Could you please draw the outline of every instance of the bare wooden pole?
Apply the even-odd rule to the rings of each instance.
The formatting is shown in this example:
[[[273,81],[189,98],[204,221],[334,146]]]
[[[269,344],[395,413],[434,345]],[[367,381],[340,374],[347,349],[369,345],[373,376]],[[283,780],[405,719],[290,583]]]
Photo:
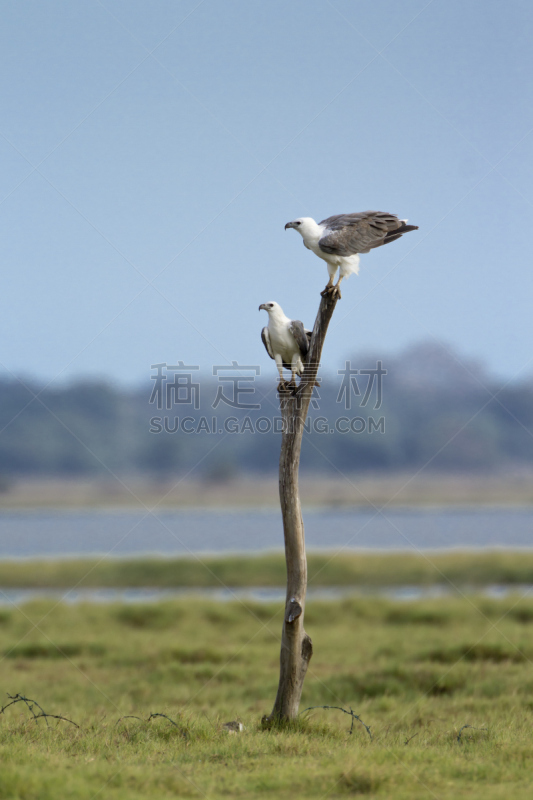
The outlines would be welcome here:
[[[280,677],[276,699],[270,716],[264,718],[263,723],[268,726],[277,721],[294,719],[297,715],[306,672],[313,651],[311,639],[304,630],[304,614],[307,583],[307,567],[304,531],[299,492],[298,480],[301,446],[305,423],[317,373],[327,329],[338,298],[327,295],[322,298],[314,326],[304,372],[298,389],[280,392],[280,403],[283,425],[279,472],[279,490],[283,523],[287,572],[287,589],[280,657]]]

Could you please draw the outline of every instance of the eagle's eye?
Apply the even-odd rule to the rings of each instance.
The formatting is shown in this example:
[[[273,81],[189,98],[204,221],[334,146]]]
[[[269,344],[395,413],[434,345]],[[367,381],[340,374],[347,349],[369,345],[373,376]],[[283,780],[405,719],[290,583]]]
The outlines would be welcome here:
[[[273,307],[273,303],[270,303],[269,306],[271,309]]]
[[[301,225],[301,221],[296,221],[296,225]]]

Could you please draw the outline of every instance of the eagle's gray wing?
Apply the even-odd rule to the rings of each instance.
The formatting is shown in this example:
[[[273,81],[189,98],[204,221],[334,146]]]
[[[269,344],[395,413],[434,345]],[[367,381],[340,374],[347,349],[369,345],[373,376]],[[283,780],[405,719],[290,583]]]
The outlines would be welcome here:
[[[309,348],[309,341],[303,323],[298,320],[292,320],[289,329],[299,347],[300,352],[303,358],[307,355]]]
[[[275,359],[271,344],[269,331],[266,325],[261,332],[261,338],[267,352],[271,359]]]
[[[419,228],[416,226],[406,225],[405,221],[399,220],[397,216],[385,212],[367,211],[357,213],[332,216],[322,221],[319,225],[325,225],[326,229],[318,244],[322,251],[344,257],[360,253],[367,253],[372,249],[395,240],[405,233]]]

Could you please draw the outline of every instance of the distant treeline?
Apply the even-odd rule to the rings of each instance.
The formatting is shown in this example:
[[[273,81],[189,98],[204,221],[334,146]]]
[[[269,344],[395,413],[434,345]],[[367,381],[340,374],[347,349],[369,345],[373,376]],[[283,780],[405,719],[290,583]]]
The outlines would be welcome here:
[[[244,471],[271,471],[277,468],[280,439],[275,366],[267,375],[257,376],[252,367],[225,369],[210,377],[179,363],[154,370],[152,383],[137,390],[126,391],[101,382],[78,382],[67,387],[44,387],[26,379],[0,381],[0,475],[5,478],[20,475],[184,474],[190,472],[216,481]],[[301,469],[318,471],[397,470],[429,467],[440,470],[491,470],[533,465],[533,381],[505,384],[488,375],[479,365],[454,355],[444,346],[422,344],[394,357],[359,356],[340,366],[341,374],[323,381],[310,414],[309,431],[304,440]]]

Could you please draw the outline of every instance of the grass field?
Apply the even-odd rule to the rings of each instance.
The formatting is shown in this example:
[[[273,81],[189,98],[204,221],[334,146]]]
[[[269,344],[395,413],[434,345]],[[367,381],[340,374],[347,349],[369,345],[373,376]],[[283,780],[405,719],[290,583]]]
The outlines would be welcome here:
[[[281,608],[270,604],[185,601],[149,605],[69,606],[38,601],[18,609],[0,609],[0,692],[21,693],[39,702],[47,713],[67,716],[81,727],[58,720],[35,720],[23,702],[10,706],[0,717],[0,798],[12,800],[190,798],[315,798],[361,796],[410,800],[414,798],[530,798],[532,793],[533,653],[533,600],[516,597],[497,601],[475,596],[398,605],[378,598],[308,603],[305,625],[315,645],[301,706],[336,705],[353,709],[371,729],[372,739],[358,721],[350,736],[350,717],[335,710],[316,710],[302,715],[294,729],[262,731],[260,718],[271,711],[277,684]],[[230,735],[221,724],[238,719],[245,725],[243,732]],[[167,714],[176,724],[160,716],[148,721],[150,713]]]

